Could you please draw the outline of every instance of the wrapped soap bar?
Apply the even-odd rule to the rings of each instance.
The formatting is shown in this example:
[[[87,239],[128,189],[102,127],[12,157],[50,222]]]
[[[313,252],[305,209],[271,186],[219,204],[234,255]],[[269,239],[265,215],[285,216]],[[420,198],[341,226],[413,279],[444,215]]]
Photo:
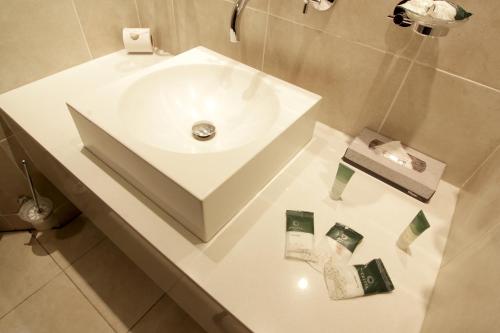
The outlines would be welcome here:
[[[326,234],[323,240],[318,243],[315,251],[318,259],[317,263],[309,263],[313,268],[319,272],[323,272],[325,263],[332,258],[333,261],[338,264],[347,264],[356,248],[362,240],[363,236],[354,230],[340,223],[336,223]]]
[[[315,261],[317,260],[313,252],[314,250],[314,213],[310,212],[286,210],[286,258],[297,259],[307,261]]]
[[[330,298],[334,300],[344,299],[357,297],[380,293],[391,292],[394,288],[393,284],[383,264],[381,259],[375,259],[364,265],[346,265],[336,264],[332,259],[325,264],[324,273],[325,284],[326,283]]]

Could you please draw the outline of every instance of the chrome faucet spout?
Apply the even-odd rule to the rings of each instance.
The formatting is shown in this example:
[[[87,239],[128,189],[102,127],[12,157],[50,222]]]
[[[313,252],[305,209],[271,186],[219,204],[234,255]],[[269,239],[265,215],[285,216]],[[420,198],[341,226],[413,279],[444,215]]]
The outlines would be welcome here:
[[[238,43],[240,40],[240,32],[239,25],[240,17],[247,4],[249,0],[236,0],[234,7],[233,12],[231,19],[230,30],[230,41],[234,43]]]

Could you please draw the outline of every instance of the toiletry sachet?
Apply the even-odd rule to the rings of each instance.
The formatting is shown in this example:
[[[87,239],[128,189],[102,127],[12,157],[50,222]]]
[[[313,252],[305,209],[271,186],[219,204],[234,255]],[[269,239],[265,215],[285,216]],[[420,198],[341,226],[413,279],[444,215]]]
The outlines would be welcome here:
[[[393,284],[383,264],[381,259],[374,259],[365,265],[345,265],[337,264],[331,260],[325,264],[324,277],[330,299],[337,300],[365,296],[380,293],[391,292],[394,288]]]
[[[325,263],[331,259],[338,264],[347,264],[357,246],[359,245],[363,238],[361,234],[350,228],[340,223],[336,223],[316,245],[315,252],[317,258],[317,262],[310,262],[311,267],[320,272],[323,273]]]
[[[317,261],[316,257],[314,253],[314,213],[310,212],[286,210],[286,246],[285,257],[295,259],[307,261]]]

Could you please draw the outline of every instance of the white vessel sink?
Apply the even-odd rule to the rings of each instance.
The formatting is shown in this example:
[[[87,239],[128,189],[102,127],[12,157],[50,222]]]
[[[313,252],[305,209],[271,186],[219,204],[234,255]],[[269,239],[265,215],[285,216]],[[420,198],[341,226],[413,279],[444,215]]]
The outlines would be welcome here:
[[[311,138],[315,116],[314,107],[322,97],[270,76],[202,47],[198,47],[66,102],[85,146],[85,147],[145,194],[153,201],[201,239],[206,242],[243,207]],[[214,125],[216,134],[208,138],[194,137],[193,126],[201,123]]]

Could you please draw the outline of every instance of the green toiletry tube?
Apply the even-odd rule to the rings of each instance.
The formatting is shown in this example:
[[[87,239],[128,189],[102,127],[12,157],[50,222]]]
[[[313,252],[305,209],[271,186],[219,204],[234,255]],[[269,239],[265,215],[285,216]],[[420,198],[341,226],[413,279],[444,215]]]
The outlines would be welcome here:
[[[397,242],[397,246],[404,251],[408,250],[408,249],[412,242],[426,230],[430,227],[426,217],[422,210],[415,216],[415,217],[411,223],[407,227],[400,236]]]
[[[355,172],[354,170],[348,167],[341,163],[339,165],[336,176],[335,180],[330,193],[330,197],[334,200],[341,200],[341,196],[347,184]]]

